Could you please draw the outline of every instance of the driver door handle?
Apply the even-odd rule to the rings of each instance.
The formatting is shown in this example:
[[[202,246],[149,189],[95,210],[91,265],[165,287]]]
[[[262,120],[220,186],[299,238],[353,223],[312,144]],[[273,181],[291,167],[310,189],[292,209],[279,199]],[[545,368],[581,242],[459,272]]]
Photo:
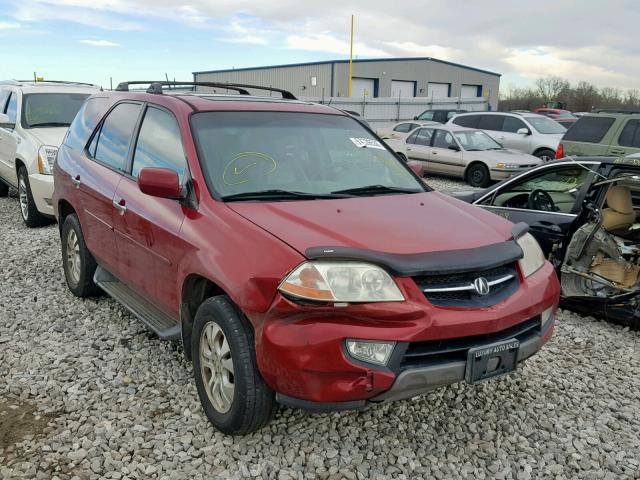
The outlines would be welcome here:
[[[76,189],[79,189],[80,185],[81,185],[80,176],[81,175],[77,175],[74,177],[75,176],[71,176],[71,181],[73,185],[74,185]]]
[[[112,203],[114,207],[118,210],[121,216],[125,214],[127,210],[126,203],[127,202],[123,199],[119,200],[121,201],[117,201],[113,200]]]

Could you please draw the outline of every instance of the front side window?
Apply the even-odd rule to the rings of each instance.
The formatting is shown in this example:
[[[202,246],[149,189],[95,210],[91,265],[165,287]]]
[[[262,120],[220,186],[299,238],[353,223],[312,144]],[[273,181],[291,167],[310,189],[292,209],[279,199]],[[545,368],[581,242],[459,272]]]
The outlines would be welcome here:
[[[543,134],[563,134],[566,132],[566,128],[560,124],[553,120],[547,117],[543,116],[533,117],[527,117],[526,119],[529,123],[538,133]]]
[[[535,210],[553,211],[563,213],[572,213],[579,192],[589,176],[590,170],[576,165],[564,168],[555,168],[545,169],[541,172],[527,175],[522,179],[506,186],[499,190],[498,194],[482,203],[496,206]]]
[[[504,148],[492,138],[484,132],[479,130],[476,130],[455,132],[455,137],[461,145],[464,150],[469,151],[499,150]]]
[[[113,168],[120,170],[124,169],[128,157],[129,147],[141,108],[140,104],[127,103],[123,103],[116,106],[108,115],[104,121],[100,130],[93,140],[89,150],[95,159]]]
[[[69,93],[36,93],[38,94],[24,94],[22,114],[22,123],[25,128],[56,127],[69,127],[89,94]]]
[[[182,144],[181,135],[177,121],[173,115],[161,109],[149,107],[145,113],[140,130],[134,153],[131,176],[137,177],[141,168],[152,167],[169,169],[175,171],[182,181],[186,168],[186,159]]]
[[[515,117],[505,116],[503,126],[501,131],[512,133],[516,133],[523,128],[527,128],[523,121]]]
[[[436,148],[448,149],[451,146],[456,146],[456,144],[452,134],[446,130],[442,130],[438,129],[435,132],[433,143],[433,147]]]
[[[14,92],[12,92],[9,99],[6,110],[6,114],[8,117],[10,123],[17,123],[17,94]]]
[[[396,157],[354,119],[344,116],[288,112],[203,112],[191,115],[191,126],[198,149],[199,157],[210,191],[222,197],[272,191],[285,191],[308,195],[335,195],[340,191],[374,186],[378,190],[385,189],[398,191],[423,192],[425,188]]]
[[[433,111],[426,111],[428,112],[424,112],[417,118],[420,120],[431,121],[432,119],[433,121],[434,113]]]

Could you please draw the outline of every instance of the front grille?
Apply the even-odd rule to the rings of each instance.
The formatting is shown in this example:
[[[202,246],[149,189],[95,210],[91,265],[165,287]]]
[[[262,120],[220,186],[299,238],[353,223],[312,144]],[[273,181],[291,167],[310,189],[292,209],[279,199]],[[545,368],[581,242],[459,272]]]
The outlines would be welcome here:
[[[486,270],[460,273],[449,273],[414,277],[414,280],[429,302],[436,306],[470,308],[479,308],[492,306],[504,300],[517,291],[519,284],[518,276],[515,264],[509,264]],[[482,295],[477,292],[473,286],[474,281],[479,278],[485,278],[491,285],[488,294]]]
[[[541,334],[541,318],[536,317],[501,331],[492,333],[449,339],[409,343],[400,361],[400,368],[419,367],[430,366],[436,364],[460,361],[466,361],[468,349],[514,338],[518,339],[521,343]]]

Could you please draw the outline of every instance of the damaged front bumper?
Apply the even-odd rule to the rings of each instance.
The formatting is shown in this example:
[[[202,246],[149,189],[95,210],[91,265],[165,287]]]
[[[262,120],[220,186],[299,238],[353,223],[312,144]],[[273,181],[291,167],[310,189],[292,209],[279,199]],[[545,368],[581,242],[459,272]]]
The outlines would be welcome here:
[[[561,306],[573,310],[595,316],[605,318],[607,321],[629,327],[636,330],[640,330],[640,292],[636,291],[608,297],[583,296],[565,297],[561,299]]]

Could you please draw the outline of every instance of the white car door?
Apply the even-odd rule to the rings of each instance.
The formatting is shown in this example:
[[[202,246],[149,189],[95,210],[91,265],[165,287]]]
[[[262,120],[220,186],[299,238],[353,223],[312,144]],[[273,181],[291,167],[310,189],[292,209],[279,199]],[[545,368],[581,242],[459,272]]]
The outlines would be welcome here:
[[[497,133],[497,139],[504,147],[520,151],[526,153],[531,153],[531,145],[530,134],[522,133],[523,128],[530,132],[530,128],[520,119],[512,116],[503,116],[504,122],[503,120],[501,131]]]
[[[15,159],[17,147],[17,138],[13,128],[6,126],[0,126],[0,176],[7,181],[15,186],[17,183],[15,168]],[[17,110],[18,100],[16,92],[10,92],[8,100],[5,96],[5,102],[2,101],[2,97],[0,95],[0,113],[6,114],[9,122],[14,124],[17,120]]]

